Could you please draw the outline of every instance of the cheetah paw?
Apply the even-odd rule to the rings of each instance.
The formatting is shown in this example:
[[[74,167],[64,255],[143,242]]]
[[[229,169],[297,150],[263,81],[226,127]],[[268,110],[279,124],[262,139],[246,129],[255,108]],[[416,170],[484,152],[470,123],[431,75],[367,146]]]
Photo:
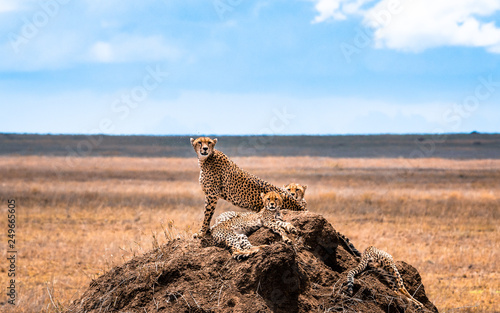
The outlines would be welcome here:
[[[208,231],[204,232],[200,229],[197,233],[193,234],[193,238],[196,239],[201,239],[209,237],[211,237],[211,235],[210,231]]]
[[[233,258],[238,261],[241,261],[247,258],[249,256],[245,255],[241,255],[241,254],[239,255],[233,255]]]
[[[292,240],[290,238],[286,237],[284,237],[283,240],[286,244],[293,244]]]
[[[296,228],[292,225],[290,224],[286,224],[285,229],[287,232],[293,234],[297,234],[298,232]]]

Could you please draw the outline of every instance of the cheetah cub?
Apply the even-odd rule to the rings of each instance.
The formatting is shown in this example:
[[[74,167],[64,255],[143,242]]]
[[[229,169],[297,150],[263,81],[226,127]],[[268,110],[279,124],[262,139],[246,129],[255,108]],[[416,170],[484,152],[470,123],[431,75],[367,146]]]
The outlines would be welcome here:
[[[354,277],[364,271],[367,267],[371,267],[379,271],[393,283],[393,289],[396,294],[404,296],[415,305],[420,311],[424,306],[410,294],[405,287],[399,271],[398,271],[392,256],[386,252],[379,249],[373,246],[369,246],[363,253],[359,265],[347,273],[347,293],[352,296],[353,290]]]
[[[264,208],[257,213],[251,212],[224,212],[221,216],[211,228],[212,239],[207,239],[213,244],[229,248],[234,259],[240,260],[251,256],[257,253],[265,245],[259,246],[253,246],[248,240],[248,235],[261,227],[265,227],[280,235],[284,242],[289,244],[293,242],[287,237],[286,233],[297,233],[295,227],[290,223],[281,221],[280,212],[283,202],[282,197],[277,193],[272,191],[265,194],[261,194],[262,200],[264,204]]]

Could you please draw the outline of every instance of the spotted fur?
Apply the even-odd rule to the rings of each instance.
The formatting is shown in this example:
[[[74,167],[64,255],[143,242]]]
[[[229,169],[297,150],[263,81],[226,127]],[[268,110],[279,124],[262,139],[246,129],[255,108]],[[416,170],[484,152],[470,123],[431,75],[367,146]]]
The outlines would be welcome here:
[[[404,296],[415,305],[418,309],[422,309],[423,305],[410,294],[405,287],[400,274],[391,255],[373,246],[369,246],[362,255],[361,260],[358,266],[348,272],[347,279],[347,291],[349,295],[352,295],[353,289],[354,277],[364,271],[367,267],[371,267],[380,271],[394,283],[393,290],[398,294]]]
[[[206,239],[211,244],[229,248],[233,257],[237,259],[245,258],[255,254],[266,245],[258,246],[253,246],[248,240],[248,235],[261,227],[266,227],[279,234],[285,243],[289,243],[293,242],[287,237],[286,233],[298,233],[292,224],[281,221],[280,211],[283,203],[282,197],[277,193],[272,191],[261,195],[264,206],[259,213],[251,212],[246,212],[242,213],[234,212],[226,212],[221,214],[222,218],[216,220],[216,222],[211,228],[211,239]]]
[[[210,222],[214,213],[218,200],[223,199],[239,207],[258,212],[264,207],[260,195],[271,191],[279,193],[283,200],[283,209],[287,209],[297,211],[305,210],[305,205],[296,199],[289,193],[241,169],[223,153],[214,148],[218,140],[205,137],[201,137],[196,139],[191,138],[191,143],[198,156],[198,160],[200,168],[200,184],[205,194],[205,207],[204,220],[200,231],[195,237],[207,235],[210,230]]]
[[[232,211],[227,211],[222,213],[216,218],[214,226],[221,223],[229,220],[233,218],[234,217],[238,216],[242,213],[238,212]]]

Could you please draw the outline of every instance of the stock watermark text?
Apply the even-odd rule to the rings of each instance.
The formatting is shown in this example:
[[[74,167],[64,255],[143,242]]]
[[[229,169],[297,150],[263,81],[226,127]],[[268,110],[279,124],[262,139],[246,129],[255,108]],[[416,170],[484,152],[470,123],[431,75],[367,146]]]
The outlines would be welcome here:
[[[16,236],[16,201],[12,199],[7,201],[8,210],[7,219],[7,238],[7,267],[8,283],[7,290],[8,304],[15,305],[16,298],[17,294],[16,289],[16,265],[17,259]]]

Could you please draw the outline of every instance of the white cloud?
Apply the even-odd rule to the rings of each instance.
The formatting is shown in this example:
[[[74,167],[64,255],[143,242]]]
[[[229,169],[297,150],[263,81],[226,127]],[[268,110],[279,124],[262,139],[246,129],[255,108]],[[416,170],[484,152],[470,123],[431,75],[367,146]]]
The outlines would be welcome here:
[[[0,0],[0,13],[3,13],[17,11],[24,9],[25,9],[31,5],[35,1],[31,0],[15,0],[17,1],[9,0]]]
[[[74,90],[46,94],[26,93],[2,96],[2,112],[6,116],[15,116],[15,119],[6,119],[0,126],[0,132],[82,133],[137,134],[187,134],[192,133],[241,134],[347,134],[394,133],[469,132],[475,130],[482,132],[498,132],[500,123],[500,109],[493,100],[483,103],[474,111],[466,111],[464,107],[458,108],[452,103],[436,102],[395,103],[376,99],[337,97],[311,98],[305,99],[278,94],[250,93],[243,94],[188,90],[181,91],[176,97],[166,99],[159,90],[154,90],[144,101],[136,102],[123,116],[125,102],[121,103],[117,111],[113,104],[125,94],[129,94],[131,89],[118,89],[106,92]],[[103,120],[109,120],[112,126],[110,131],[99,128]]]
[[[312,0],[316,2],[315,7],[319,14],[319,16],[316,16],[313,22],[317,23],[326,21],[330,19],[341,20],[345,20],[348,15],[361,15],[366,12],[362,7],[371,2],[377,1],[375,0]]]
[[[419,52],[430,48],[442,46],[457,46],[482,47],[493,53],[500,53],[500,29],[493,20],[483,21],[500,10],[500,0],[380,0],[368,8],[366,6],[371,0],[316,0],[316,8],[319,14],[313,22],[322,22],[329,19],[340,20],[344,19],[351,15],[362,17],[364,24],[373,29],[375,46],[393,49]]]
[[[314,22],[322,22],[330,18],[333,18],[338,20],[342,20],[347,19],[340,8],[340,3],[345,1],[343,0],[317,0],[315,6],[316,10],[321,14],[315,17]]]
[[[23,0],[13,1],[0,0],[0,13],[6,17],[0,21],[2,27],[0,45],[0,70],[27,71],[68,68],[84,63],[120,63],[149,62],[178,60],[182,52],[177,48],[178,38],[174,44],[163,35],[161,29],[152,29],[146,25],[136,26],[143,17],[144,13],[138,14],[134,12],[135,4],[131,2],[123,5],[117,0],[113,0],[113,5],[120,5],[118,19],[109,4],[99,8],[97,0],[87,0],[87,2],[66,2],[58,0],[48,1]],[[129,28],[134,30],[128,33]],[[142,1],[140,6],[145,5]]]
[[[113,57],[113,53],[111,45],[108,43],[99,41],[92,45],[90,49],[90,55],[91,59],[93,59],[99,62],[104,62],[104,63],[112,61]]]
[[[91,45],[88,57],[90,61],[108,63],[114,63],[134,61],[138,60],[145,61],[156,61],[168,59],[176,59],[181,55],[180,51],[176,48],[166,43],[162,36],[149,36],[145,37],[126,35],[118,35],[107,41],[98,41]]]
[[[14,11],[18,9],[18,6],[12,1],[4,0],[0,0],[0,13]]]
[[[11,41],[0,45],[0,70],[31,71],[35,70],[68,68],[83,63],[105,63],[150,62],[178,60],[181,56],[181,51],[173,45],[166,42],[163,36],[143,36],[121,34],[115,35],[108,40],[102,40],[92,41],[88,40],[83,32],[58,31],[52,32],[42,32],[35,38],[27,40],[16,51]]]
[[[91,40],[98,36],[90,31],[83,29],[62,30],[57,28],[49,30],[35,28],[35,35],[30,38],[23,35],[22,30],[9,33],[9,42],[0,43],[0,70],[9,70],[30,71],[34,70],[67,68],[82,63],[110,63],[143,62],[170,60],[177,60],[181,55],[181,51],[174,45],[167,42],[162,35],[147,35],[143,36],[124,34],[116,34],[110,35],[110,39],[104,40]]]

